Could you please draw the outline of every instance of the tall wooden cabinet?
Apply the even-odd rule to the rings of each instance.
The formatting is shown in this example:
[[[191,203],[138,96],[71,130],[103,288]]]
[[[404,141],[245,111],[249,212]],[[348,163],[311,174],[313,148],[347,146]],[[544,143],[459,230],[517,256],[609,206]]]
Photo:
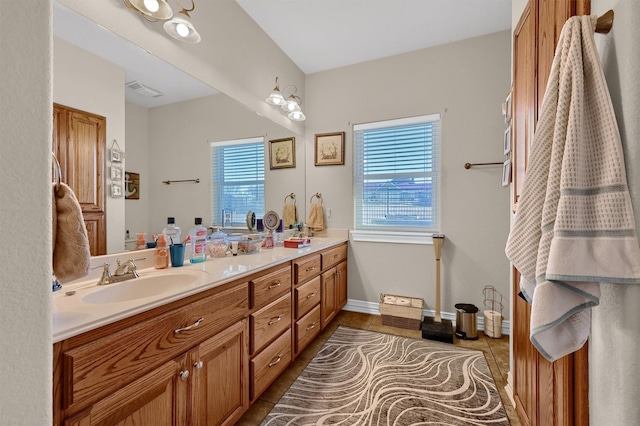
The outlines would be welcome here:
[[[61,180],[73,190],[81,207],[89,239],[91,256],[106,254],[106,120],[107,118],[61,105],[53,104],[53,150],[60,164],[62,173]]]
[[[514,310],[512,326],[513,356],[513,390],[517,413],[523,425],[588,425],[588,367],[586,345],[582,350],[551,363],[541,356],[531,343],[529,329],[530,305],[518,296],[520,275],[514,268],[512,297]],[[517,211],[517,203],[520,196],[530,148],[553,60],[556,45],[562,28],[567,19],[574,15],[581,15],[590,13],[590,0],[530,0],[514,30],[513,47],[514,68],[513,73],[512,118],[513,211]]]

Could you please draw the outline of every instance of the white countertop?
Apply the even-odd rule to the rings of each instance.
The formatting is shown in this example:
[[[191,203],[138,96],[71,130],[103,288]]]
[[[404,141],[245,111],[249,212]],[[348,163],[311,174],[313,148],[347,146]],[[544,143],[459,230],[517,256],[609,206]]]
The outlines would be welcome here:
[[[87,303],[82,300],[87,295],[103,289],[136,280],[125,281],[104,286],[96,286],[102,272],[99,265],[107,261],[112,262],[117,256],[125,260],[130,256],[141,256],[144,251],[95,258],[92,262],[96,267],[89,276],[63,285],[62,290],[53,293],[53,343],[57,342],[183,298],[289,261],[302,256],[325,249],[348,240],[347,233],[334,235],[312,238],[310,246],[297,249],[279,247],[264,249],[257,253],[246,255],[228,256],[224,258],[211,258],[204,262],[196,264],[185,263],[183,267],[156,270],[150,260],[140,262],[138,271],[140,278],[176,274],[187,274],[194,276],[193,281],[189,284],[147,297],[122,302],[106,303]],[[149,254],[155,253],[152,249],[145,252]],[[75,294],[67,295],[70,291]]]

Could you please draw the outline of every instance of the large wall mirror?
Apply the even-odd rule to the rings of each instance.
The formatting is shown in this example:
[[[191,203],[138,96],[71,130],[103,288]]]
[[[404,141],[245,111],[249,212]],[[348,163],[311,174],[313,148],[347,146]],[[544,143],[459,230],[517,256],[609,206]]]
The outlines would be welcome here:
[[[149,240],[166,226],[167,217],[174,217],[185,233],[192,227],[195,217],[202,217],[206,226],[214,226],[211,197],[211,143],[263,136],[267,148],[270,140],[295,137],[296,168],[270,170],[269,154],[265,147],[265,211],[273,210],[281,214],[285,197],[293,192],[301,200],[305,200],[305,143],[303,135],[297,134],[257,114],[235,100],[185,73],[172,64],[166,62],[54,1],[54,103],[89,112],[106,117],[106,148],[108,152],[116,144],[124,153],[122,163],[112,162],[107,154],[106,175],[107,191],[107,254],[124,251],[127,229],[131,238],[138,232],[146,232]],[[111,184],[121,184],[122,196],[112,196]],[[125,85],[136,81],[137,91]],[[183,181],[168,185],[164,181]]]

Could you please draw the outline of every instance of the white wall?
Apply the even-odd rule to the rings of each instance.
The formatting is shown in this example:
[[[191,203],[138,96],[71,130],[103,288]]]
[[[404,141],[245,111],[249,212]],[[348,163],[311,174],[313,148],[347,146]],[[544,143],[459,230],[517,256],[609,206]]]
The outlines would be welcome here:
[[[58,38],[54,38],[53,51],[53,102],[106,117],[106,143],[107,153],[115,139],[126,154],[125,130],[124,91],[125,74],[124,69],[116,65]],[[124,246],[124,198],[113,198],[109,196],[109,186],[111,181],[107,177],[107,199],[106,203],[107,217],[106,227],[107,231],[107,253],[122,251]],[[107,161],[106,174],[110,176],[109,163]],[[125,157],[124,165],[127,166]]]
[[[202,217],[204,226],[212,226],[211,183],[211,166],[210,143],[214,142],[263,136],[268,148],[268,140],[290,137],[296,137],[296,168],[269,170],[269,149],[265,150],[265,207],[281,214],[285,196],[293,191],[304,198],[305,166],[304,161],[305,153],[304,138],[250,111],[239,103],[223,94],[218,94],[180,103],[149,109],[149,140],[148,147],[149,169],[146,184],[149,189],[149,201],[148,232],[158,232],[166,226],[167,217],[173,216],[185,235],[194,224],[194,217]],[[201,179],[199,184],[187,183],[164,185],[163,180]]]
[[[640,406],[637,401],[640,390],[640,318],[640,285],[604,285],[602,289],[602,295],[599,306],[593,309],[592,332],[589,343],[589,383],[590,419],[592,425],[626,425],[637,424],[640,417]],[[636,229],[640,229],[640,130],[640,57],[638,47],[640,40],[640,3],[632,0],[591,0],[591,14],[601,15],[611,8],[616,13],[612,30],[608,35],[595,35],[620,130],[625,156],[627,176],[636,218]]]
[[[149,152],[148,109],[128,102],[125,105],[125,138],[128,142],[127,147],[125,172],[131,172],[138,173],[140,178],[139,193],[139,199],[125,199],[125,230],[130,230],[130,238],[135,238],[136,232],[146,232],[149,242],[151,239],[148,226],[149,210],[149,171],[150,167]]]
[[[508,308],[509,288],[509,265],[503,251],[509,228],[509,188],[501,186],[502,166],[463,168],[465,163],[504,162],[503,139],[505,126],[500,107],[510,90],[510,31],[499,33],[310,75],[306,80],[307,197],[318,192],[322,193],[325,209],[332,209],[333,218],[328,227],[353,229],[353,151],[352,124],[435,113],[442,113],[441,183],[441,230],[446,236],[442,257],[442,311],[455,313],[454,304],[464,302],[483,308],[482,288],[491,284],[501,292]],[[434,308],[435,257],[432,245],[416,245],[354,242],[350,245],[349,298],[378,303],[380,293],[398,294],[425,298],[429,310]],[[345,165],[315,167],[313,143],[315,133],[346,131]]]
[[[0,247],[1,292],[0,301],[0,375],[2,382],[0,389],[0,423],[8,425],[51,425],[52,370],[51,307],[51,147],[52,125],[51,68],[51,4],[49,0],[1,0],[0,6],[0,133],[2,140],[0,144],[0,222],[4,224],[4,243]]]
[[[199,1],[196,8],[190,15],[193,23],[202,36],[202,41],[194,45],[185,44],[166,36],[162,28],[162,22],[154,23],[145,22],[138,14],[131,11],[120,1],[57,0],[62,4],[121,36],[198,79],[235,99],[249,108],[297,133],[303,133],[304,124],[290,120],[276,109],[263,101],[274,86],[276,76],[280,77],[281,86],[292,84],[298,86],[298,95],[305,99],[304,87],[305,75],[259,27],[234,0]]]

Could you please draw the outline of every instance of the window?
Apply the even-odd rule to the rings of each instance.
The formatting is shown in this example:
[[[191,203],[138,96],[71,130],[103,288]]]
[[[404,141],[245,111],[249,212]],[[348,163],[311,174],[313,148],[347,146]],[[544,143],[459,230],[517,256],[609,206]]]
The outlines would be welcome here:
[[[354,157],[355,211],[355,231],[410,231],[437,232],[439,227],[438,214],[438,191],[439,161],[438,156],[440,115],[432,115],[358,125],[354,125],[355,153]]]
[[[212,223],[221,225],[225,227],[246,227],[246,218],[249,210],[253,211],[257,217],[262,217],[264,213],[264,182],[265,178],[264,167],[264,142],[263,138],[246,139],[211,143],[212,173],[212,196],[213,212]]]

